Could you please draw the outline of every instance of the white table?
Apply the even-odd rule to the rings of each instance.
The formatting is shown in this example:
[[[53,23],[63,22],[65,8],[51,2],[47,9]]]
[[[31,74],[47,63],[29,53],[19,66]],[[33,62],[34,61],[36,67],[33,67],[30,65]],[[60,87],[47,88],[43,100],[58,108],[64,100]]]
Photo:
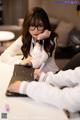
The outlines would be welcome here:
[[[55,108],[56,107],[52,107],[52,106],[40,103],[37,103],[29,98],[13,97],[6,97],[5,94],[6,90],[12,75],[13,71],[13,66],[8,65],[0,62],[0,120],[4,120],[4,119],[2,119],[1,117],[3,113],[4,116],[4,112],[7,116],[7,119],[5,119],[6,120],[68,120],[64,112]]]
[[[3,45],[8,43],[9,45],[9,41],[10,43],[13,39],[14,41],[15,35],[13,32],[7,31],[0,31],[0,42],[2,47]],[[7,46],[9,46],[8,44]]]

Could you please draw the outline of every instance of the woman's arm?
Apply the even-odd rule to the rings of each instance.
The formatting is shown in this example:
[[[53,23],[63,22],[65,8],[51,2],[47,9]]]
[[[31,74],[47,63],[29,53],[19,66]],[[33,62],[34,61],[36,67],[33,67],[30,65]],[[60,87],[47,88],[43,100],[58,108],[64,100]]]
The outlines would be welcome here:
[[[0,57],[0,60],[3,62],[11,64],[15,64],[20,62],[21,57],[22,58],[21,54],[22,55],[21,49],[22,43],[22,39],[21,41],[22,37],[21,35],[17,40],[10,45],[2,54]]]
[[[61,88],[65,87],[65,86],[69,87],[73,87],[80,84],[80,67],[78,67],[73,70],[70,69],[65,71],[60,71],[56,74],[51,73],[53,72],[49,72],[46,74],[42,73],[40,76],[40,77],[39,81],[48,82],[46,83],[50,84],[54,86],[57,86]]]
[[[65,109],[71,112],[75,112],[80,111],[80,86],[77,86],[72,88],[68,88],[60,89],[57,87],[53,87],[50,85],[46,83],[40,82],[32,82],[28,84],[26,88],[26,94],[33,99],[37,101],[44,102],[42,103],[47,103],[57,107],[57,108],[61,109]]]
[[[74,70],[69,70],[60,72],[57,74],[53,74],[53,77],[51,74],[46,76],[44,74],[43,80],[44,78],[45,82],[39,82],[33,81],[29,83],[24,81],[25,82],[21,82],[19,81],[17,82],[12,84],[9,88],[10,91],[20,92],[22,94],[26,94],[33,99],[37,101],[44,102],[42,103],[47,103],[57,107],[60,109],[65,109],[71,112],[75,112],[80,111],[80,67],[78,67]],[[51,81],[52,81],[51,84],[53,81],[54,85],[54,86],[51,85],[46,82]],[[58,88],[60,87],[65,86],[63,85],[68,86],[70,86],[63,89]]]
[[[58,87],[54,87],[44,82],[39,82],[33,81],[29,83],[24,81],[22,82],[17,81],[17,82],[12,84],[9,88],[9,90],[15,92],[19,92],[19,93],[28,95],[28,96],[37,101],[40,102],[46,103],[54,106],[60,109],[64,110],[68,110],[70,112],[75,112],[80,111],[80,85],[75,86],[77,87],[71,87],[73,88],[68,87],[63,89],[59,89]]]

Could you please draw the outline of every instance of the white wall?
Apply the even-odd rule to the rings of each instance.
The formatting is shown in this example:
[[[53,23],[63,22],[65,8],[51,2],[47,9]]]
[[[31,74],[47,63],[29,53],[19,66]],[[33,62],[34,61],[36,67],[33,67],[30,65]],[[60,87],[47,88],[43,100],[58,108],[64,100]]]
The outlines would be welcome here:
[[[41,6],[42,4],[42,0],[28,0],[28,9],[30,12],[32,8],[36,6]]]
[[[48,12],[49,16],[53,16],[54,18],[54,16],[60,19],[61,19],[73,22],[75,24],[76,24],[77,27],[80,28],[80,16],[78,16],[76,8],[78,6],[74,4],[75,5],[69,4],[54,4],[54,1],[53,3],[54,0],[43,0],[42,5],[43,9],[44,7],[47,12]]]

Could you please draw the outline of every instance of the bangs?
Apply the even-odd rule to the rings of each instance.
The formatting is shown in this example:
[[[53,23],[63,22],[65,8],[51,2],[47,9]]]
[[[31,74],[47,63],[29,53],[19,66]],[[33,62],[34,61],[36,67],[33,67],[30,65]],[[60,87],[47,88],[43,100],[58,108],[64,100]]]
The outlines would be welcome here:
[[[32,18],[30,22],[30,25],[35,26],[44,26],[44,22],[42,20],[39,16],[36,16],[32,17]]]

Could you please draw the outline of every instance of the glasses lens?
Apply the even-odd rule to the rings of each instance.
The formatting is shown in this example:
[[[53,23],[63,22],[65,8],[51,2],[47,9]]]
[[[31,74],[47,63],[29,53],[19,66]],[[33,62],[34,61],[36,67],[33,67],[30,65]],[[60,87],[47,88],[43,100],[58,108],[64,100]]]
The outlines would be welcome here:
[[[35,30],[35,26],[31,25],[30,28],[30,30],[33,30],[31,31]]]
[[[38,31],[43,31],[44,30],[44,26],[40,25],[37,27]]]

